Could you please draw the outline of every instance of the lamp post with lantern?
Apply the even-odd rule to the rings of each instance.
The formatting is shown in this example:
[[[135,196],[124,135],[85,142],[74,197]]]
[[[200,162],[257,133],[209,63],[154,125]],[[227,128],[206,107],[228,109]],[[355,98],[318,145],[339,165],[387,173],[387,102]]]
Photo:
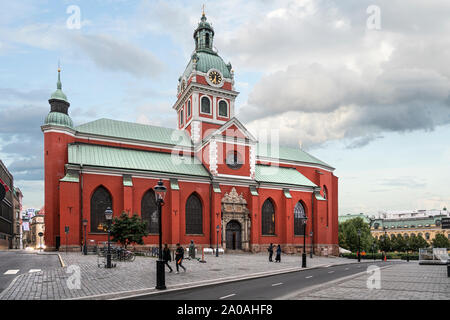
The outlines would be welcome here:
[[[219,246],[219,237],[220,225],[218,225],[216,226],[217,236],[216,251],[216,257],[218,257],[219,256],[218,252]]]
[[[158,211],[158,216],[159,238],[159,252],[157,263],[157,282],[156,289],[161,290],[166,289],[165,282],[165,264],[163,259],[162,246],[162,207],[164,204],[164,199],[167,189],[164,185],[162,179],[160,179],[157,184],[154,188],[156,199]]]
[[[110,240],[111,223],[113,215],[113,212],[110,207],[106,207],[108,208],[105,211],[105,217],[107,222],[108,230],[107,228],[108,236],[108,240],[107,259],[106,268],[112,268],[111,259]]]
[[[301,222],[303,225],[303,229],[304,243],[302,257],[302,268],[306,268],[306,250],[305,252],[306,244],[306,229],[307,217],[305,216],[301,221]]]
[[[361,251],[360,245],[361,229],[359,229],[357,230],[358,238],[358,262],[362,261],[361,260],[361,254],[360,249]]]
[[[87,242],[86,244],[87,238],[87,234],[86,232],[88,220],[87,219],[83,219],[82,221],[84,229],[84,239],[83,254],[86,255],[87,255]]]

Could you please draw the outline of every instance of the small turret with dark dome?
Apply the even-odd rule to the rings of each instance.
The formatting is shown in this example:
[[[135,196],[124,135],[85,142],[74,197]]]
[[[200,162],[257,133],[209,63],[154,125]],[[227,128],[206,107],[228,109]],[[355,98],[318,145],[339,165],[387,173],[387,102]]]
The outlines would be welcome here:
[[[61,70],[58,66],[58,73],[57,90],[53,93],[48,101],[51,107],[50,113],[46,116],[45,123],[47,125],[55,125],[68,127],[73,129],[73,124],[72,120],[68,114],[68,109],[70,105],[68,101],[67,96],[63,93],[62,88],[62,84],[60,78],[60,74]]]

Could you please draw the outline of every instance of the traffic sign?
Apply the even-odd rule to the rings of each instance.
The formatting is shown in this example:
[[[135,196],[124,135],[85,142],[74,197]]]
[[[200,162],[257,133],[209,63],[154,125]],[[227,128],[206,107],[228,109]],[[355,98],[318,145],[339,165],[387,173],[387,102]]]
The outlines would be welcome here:
[[[442,229],[450,229],[450,218],[442,218],[441,223]]]

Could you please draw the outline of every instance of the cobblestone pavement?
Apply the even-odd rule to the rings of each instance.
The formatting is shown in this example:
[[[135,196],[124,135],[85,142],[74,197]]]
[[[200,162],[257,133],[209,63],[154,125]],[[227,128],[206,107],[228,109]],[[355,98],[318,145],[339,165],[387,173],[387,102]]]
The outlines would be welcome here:
[[[338,281],[332,285],[320,286],[316,288],[302,291],[288,298],[294,300],[369,300],[450,300],[450,278],[447,277],[447,271],[446,266],[440,266],[420,265],[416,262],[410,262],[408,263],[396,264],[390,267],[380,270],[381,279],[380,288],[368,289],[367,282],[372,273],[368,273],[345,280]]]
[[[80,298],[103,299],[123,296],[125,292],[144,293],[155,291],[156,279],[156,258],[138,256],[134,262],[118,262],[116,268],[108,269],[98,266],[98,259],[96,255],[84,256],[80,253],[59,253],[66,266],[19,276],[0,294],[0,300],[19,299],[63,299]],[[211,255],[205,255],[206,263],[200,263],[196,260],[184,260],[183,265],[187,268],[187,272],[183,272],[180,267],[180,273],[176,275],[174,262],[170,263],[175,272],[169,273],[166,267],[166,285],[168,289],[205,284],[212,282],[232,280],[241,277],[245,278],[260,275],[273,274],[301,269],[301,255],[283,255],[281,263],[268,262],[268,256],[264,254],[225,254],[218,257]],[[307,266],[312,267],[333,264],[354,263],[357,261],[341,258],[315,257],[311,260],[308,255]],[[81,280],[78,287],[76,281],[77,269]]]

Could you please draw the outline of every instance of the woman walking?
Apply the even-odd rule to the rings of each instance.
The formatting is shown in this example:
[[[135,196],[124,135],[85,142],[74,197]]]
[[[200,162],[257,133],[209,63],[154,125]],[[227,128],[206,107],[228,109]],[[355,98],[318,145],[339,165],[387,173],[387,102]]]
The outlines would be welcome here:
[[[175,254],[176,254],[175,258],[176,262],[177,275],[179,272],[179,266],[182,267],[185,272],[186,272],[186,268],[182,265],[183,257],[184,259],[184,250],[182,246],[181,247],[179,243],[177,243],[177,248]]]
[[[166,266],[170,269],[169,273],[173,272],[173,270],[169,264],[168,262],[172,260],[171,256],[171,252],[166,243],[163,250],[163,260]]]

